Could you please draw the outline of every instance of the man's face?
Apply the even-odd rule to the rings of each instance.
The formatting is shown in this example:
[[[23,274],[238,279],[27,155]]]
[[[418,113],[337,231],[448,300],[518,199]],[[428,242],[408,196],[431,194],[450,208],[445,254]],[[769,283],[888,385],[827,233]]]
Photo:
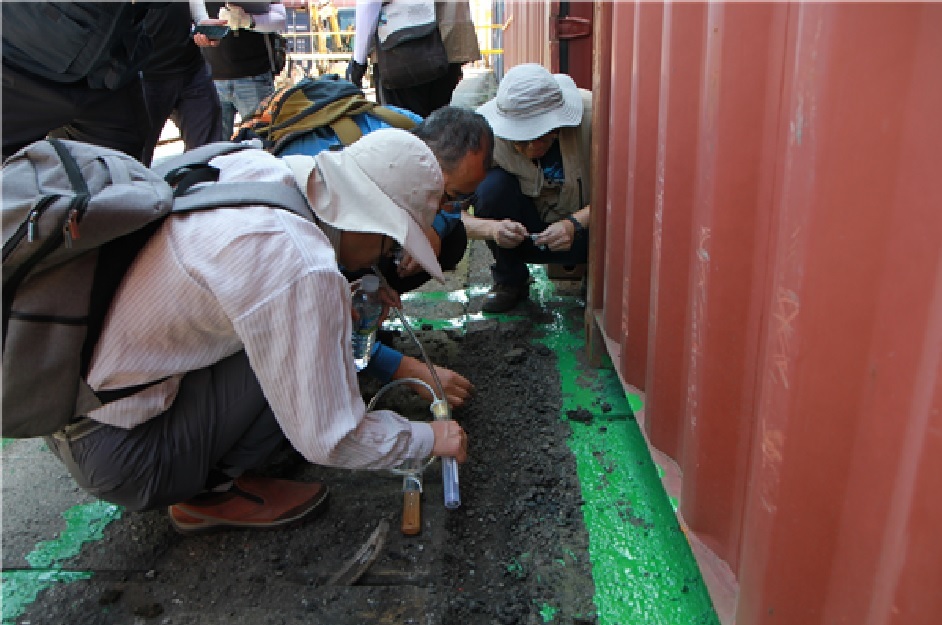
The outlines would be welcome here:
[[[517,150],[526,157],[531,160],[536,160],[542,158],[549,150],[558,137],[559,130],[555,129],[539,137],[525,141],[515,141],[514,144]]]
[[[384,258],[393,257],[401,253],[401,248],[395,240],[385,235],[380,234],[343,231],[337,251],[337,257],[340,264],[345,270],[354,271],[368,269],[372,266],[377,264]]]
[[[467,209],[469,202],[477,187],[484,179],[487,172],[484,166],[484,150],[468,153],[451,172],[443,172],[444,188],[441,209],[448,212]]]

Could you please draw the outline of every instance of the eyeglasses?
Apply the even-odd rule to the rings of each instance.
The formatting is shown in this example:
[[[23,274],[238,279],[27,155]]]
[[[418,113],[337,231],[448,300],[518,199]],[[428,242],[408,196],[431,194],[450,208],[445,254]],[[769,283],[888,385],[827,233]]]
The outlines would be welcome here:
[[[453,194],[446,191],[444,194],[444,199],[442,202],[442,206],[450,212],[457,212],[466,210],[477,200],[477,196],[475,192],[464,194],[457,193]]]
[[[535,143],[550,143],[556,140],[559,134],[559,129],[555,129],[543,135],[533,139],[527,140],[515,141],[516,144],[522,147],[526,147]]]

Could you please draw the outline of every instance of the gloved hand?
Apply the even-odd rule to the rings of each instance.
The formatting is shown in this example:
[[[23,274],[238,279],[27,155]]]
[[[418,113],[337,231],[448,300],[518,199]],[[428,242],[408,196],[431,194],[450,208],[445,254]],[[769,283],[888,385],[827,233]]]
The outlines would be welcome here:
[[[367,68],[367,65],[358,63],[351,57],[346,70],[345,78],[357,86],[362,89],[362,80]]]
[[[252,27],[253,21],[250,15],[241,7],[237,5],[227,5],[219,10],[219,18],[225,20],[232,30],[244,29],[248,29]]]

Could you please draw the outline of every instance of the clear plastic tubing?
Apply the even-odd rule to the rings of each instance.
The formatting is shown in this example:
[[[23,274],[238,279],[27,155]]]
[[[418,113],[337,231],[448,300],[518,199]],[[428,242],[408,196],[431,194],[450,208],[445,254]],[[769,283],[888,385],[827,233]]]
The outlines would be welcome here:
[[[414,333],[401,312],[396,311],[403,326],[409,335],[419,348],[423,360],[428,366],[442,399],[438,399],[432,390],[432,395],[436,398],[430,407],[434,418],[444,420],[451,419],[451,410],[447,401],[444,397],[444,389],[434,367],[429,360],[423,346]],[[445,509],[455,510],[461,506],[457,460],[453,457],[441,457],[442,465],[444,500]],[[374,264],[373,270],[378,280],[381,280],[382,274]],[[379,393],[373,400],[374,401],[379,397]],[[405,380],[397,380],[396,382],[402,382]]]

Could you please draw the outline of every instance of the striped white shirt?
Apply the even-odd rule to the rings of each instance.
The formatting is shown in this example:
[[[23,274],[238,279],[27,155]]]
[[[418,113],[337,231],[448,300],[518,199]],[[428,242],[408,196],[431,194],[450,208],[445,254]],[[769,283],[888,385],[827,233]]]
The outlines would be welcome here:
[[[169,217],[134,261],[114,300],[94,354],[88,380],[94,390],[116,389],[170,378],[135,395],[101,407],[87,415],[94,420],[128,429],[159,415],[171,406],[183,374],[208,366],[244,349],[279,424],[294,447],[312,463],[353,468],[390,468],[408,459],[430,456],[434,440],[428,423],[412,422],[388,410],[367,412],[359,390],[351,347],[350,287],[338,268],[332,246],[317,226],[285,210],[262,207],[247,207],[197,212]],[[221,180],[271,180],[294,186],[292,172],[278,158],[253,150],[218,158],[212,163],[221,169]]]

